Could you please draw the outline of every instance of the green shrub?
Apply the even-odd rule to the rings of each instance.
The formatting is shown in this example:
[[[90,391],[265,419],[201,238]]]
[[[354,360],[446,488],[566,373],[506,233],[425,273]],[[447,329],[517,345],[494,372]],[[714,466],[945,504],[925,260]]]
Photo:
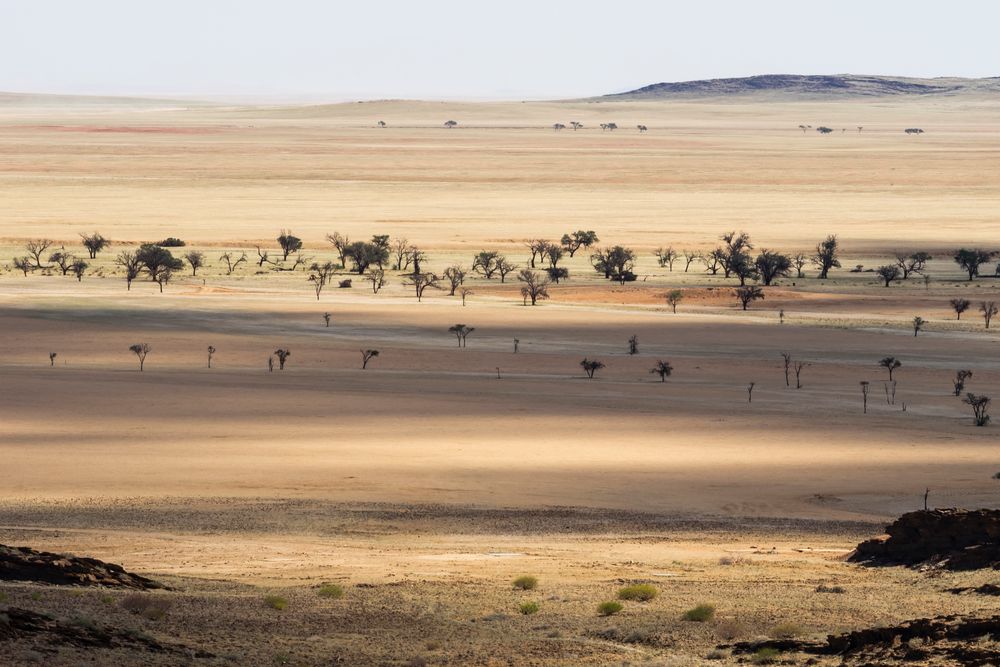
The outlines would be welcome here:
[[[716,607],[711,604],[700,604],[695,607],[684,612],[682,616],[683,620],[695,622],[705,622],[710,620],[715,616]]]
[[[109,605],[114,603],[115,599],[112,595],[105,594],[100,597],[100,601],[105,604]]]
[[[264,598],[265,604],[270,608],[281,611],[287,608],[289,602],[284,598],[277,595],[269,595]]]
[[[521,614],[526,615],[531,615],[536,613],[540,610],[540,605],[534,601],[527,601],[529,602],[524,602],[519,605],[519,610]]]
[[[625,587],[620,590],[617,597],[621,600],[637,601],[644,602],[649,601],[655,598],[657,594],[657,589],[650,584],[638,584]]]
[[[807,631],[801,626],[794,623],[782,623],[774,626],[769,630],[769,635],[775,638],[788,639],[803,635]]]
[[[5,592],[1,591],[0,592],[0,603],[6,602],[8,598],[7,594]]]
[[[610,616],[616,614],[623,610],[623,605],[616,601],[607,601],[598,605],[598,611],[601,616]]]
[[[775,663],[780,655],[780,653],[777,649],[769,647],[765,647],[757,650],[751,657],[751,662],[755,664],[771,664]]]
[[[517,578],[513,581],[514,588],[522,590],[532,590],[536,589],[538,585],[537,577],[525,575]]]
[[[32,592],[29,597],[32,601],[41,601],[43,596],[40,592]]]
[[[341,586],[334,584],[325,584],[318,589],[317,594],[321,597],[333,599],[340,599],[344,594],[343,588]]]
[[[187,245],[183,240],[173,237],[169,237],[155,244],[156,245],[162,247],[183,247]]]

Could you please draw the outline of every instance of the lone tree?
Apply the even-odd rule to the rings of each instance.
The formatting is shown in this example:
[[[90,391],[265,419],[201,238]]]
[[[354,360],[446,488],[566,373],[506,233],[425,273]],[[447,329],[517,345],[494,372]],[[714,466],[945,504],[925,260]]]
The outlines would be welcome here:
[[[95,259],[97,254],[110,245],[110,241],[95,231],[93,234],[80,234],[81,239],[84,246],[88,251],[91,259]]]
[[[792,358],[790,354],[786,352],[780,353],[783,360],[784,371],[784,375],[786,383],[786,387],[790,387],[790,370],[792,363]]]
[[[984,318],[985,324],[985,328],[989,329],[993,316],[998,315],[998,307],[994,301],[983,301],[980,305],[980,311]]]
[[[909,255],[900,253],[896,253],[896,261],[901,273],[901,278],[906,281],[911,274],[922,274],[925,270],[927,261],[931,260],[932,256],[925,252],[916,252]]]
[[[796,361],[794,364],[794,369],[796,381],[796,389],[802,389],[801,378],[801,373],[804,368],[810,365],[808,362],[800,361]]]
[[[476,329],[460,323],[449,327],[448,331],[452,333],[456,336],[457,342],[459,347],[467,347],[467,336],[473,332]]]
[[[734,289],[734,294],[742,305],[742,310],[746,311],[751,303],[757,300],[763,300],[765,297],[763,290],[757,286],[742,286]]]
[[[184,256],[184,258],[188,263],[192,270],[192,276],[196,276],[198,269],[204,266],[204,253],[197,251],[189,251]]]
[[[638,340],[637,335],[633,334],[628,340],[628,354],[633,355],[638,354]]]
[[[529,269],[522,269],[517,276],[518,281],[522,283],[521,292],[523,304],[527,304],[529,298],[532,306],[536,305],[538,300],[549,299],[548,289],[549,280],[538,273]]]
[[[585,358],[580,362],[580,366],[584,369],[589,379],[593,379],[594,376],[597,370],[604,368],[606,366],[602,362]]]
[[[561,239],[562,248],[570,255],[571,259],[580,248],[589,248],[599,241],[598,235],[593,230],[579,230],[568,234],[564,234]]]
[[[286,348],[280,348],[274,351],[273,355],[276,356],[279,362],[279,370],[283,370],[285,366],[286,361],[291,354],[290,350]]]
[[[41,257],[55,242],[48,239],[35,239],[26,241],[25,248],[32,261],[35,268],[40,269],[51,267],[42,264]]]
[[[130,345],[129,350],[133,352],[138,358],[140,365],[140,372],[142,372],[144,368],[144,361],[151,349],[149,345],[144,343]]]
[[[659,360],[656,365],[650,371],[651,374],[659,375],[661,379],[661,382],[665,382],[667,377],[668,377],[672,374],[673,368],[668,361]]]
[[[778,252],[773,252],[765,249],[760,252],[755,261],[755,268],[765,286],[770,286],[775,279],[788,276],[792,265],[792,261],[788,256]]]
[[[926,322],[923,318],[919,316],[915,316],[912,321],[912,324],[914,332],[914,337],[917,337],[918,333],[922,330],[926,323]]]
[[[379,356],[379,351],[374,349],[368,349],[364,350],[361,350],[362,360],[362,370],[366,369],[368,362],[373,358]]]
[[[677,307],[683,300],[684,296],[682,291],[678,289],[674,289],[667,293],[666,298],[667,304],[672,308],[672,312],[676,314]]]
[[[127,290],[130,290],[133,280],[138,277],[142,267],[142,264],[137,252],[133,251],[123,251],[115,258],[115,263],[123,269],[127,283]]]
[[[889,287],[891,283],[899,278],[900,274],[900,270],[898,266],[894,265],[884,265],[876,268],[876,273],[884,283],[884,287]]]
[[[423,294],[427,288],[440,289],[439,282],[440,278],[436,274],[430,273],[415,273],[409,275],[409,282],[404,284],[414,287],[416,295],[418,299],[418,303],[422,301]]]
[[[827,279],[829,271],[833,268],[840,268],[841,264],[838,257],[839,249],[839,243],[836,235],[829,235],[826,239],[818,244],[812,257],[813,264],[819,268],[819,279]]]
[[[974,414],[975,425],[979,427],[985,426],[990,422],[990,417],[987,413],[988,408],[991,398],[985,395],[977,395],[969,392],[962,401],[972,407]]]
[[[321,293],[324,288],[332,279],[336,267],[332,262],[328,261],[321,265],[315,261],[311,266],[308,281],[313,283],[313,286],[316,296],[319,301]]]
[[[227,264],[227,270],[226,275],[231,275],[240,264],[248,261],[245,251],[241,253],[240,257],[236,258],[234,253],[226,252],[221,255],[219,259]]]
[[[283,261],[287,261],[290,254],[299,252],[303,246],[302,240],[294,235],[288,230],[282,230],[276,240],[277,240],[283,254]]]
[[[954,396],[960,396],[963,391],[964,391],[966,382],[974,373],[970,370],[958,370],[953,381],[954,391]]]
[[[957,316],[956,320],[960,320],[963,313],[971,307],[971,303],[968,299],[960,298],[952,298],[950,303]]]
[[[751,382],[747,385],[748,399],[748,403],[752,403],[752,394],[754,389],[756,385],[756,382]]]
[[[989,261],[993,255],[993,253],[978,249],[963,249],[957,251],[953,257],[954,261],[964,270],[968,273],[968,280],[972,281],[975,277],[979,275],[979,269],[981,265]]]
[[[209,345],[207,348],[207,367],[210,369],[212,366],[212,360],[216,350],[215,346]]]
[[[444,124],[444,125],[447,129],[451,129],[457,126],[459,122],[452,120],[447,120]]]
[[[81,281],[89,265],[84,259],[77,259],[71,264],[70,269],[79,282]]]
[[[54,362],[57,356],[57,352],[50,352],[49,355],[50,363],[50,367],[54,367]]]
[[[863,410],[865,415],[867,412],[867,402],[870,391],[870,383],[867,381],[861,381],[860,385],[863,397]]]
[[[323,318],[325,322],[325,328],[329,328],[331,317],[331,313],[327,312],[323,313]]]
[[[886,356],[878,362],[878,365],[887,369],[889,374],[889,382],[893,381],[893,372],[902,366],[901,361],[891,356]]]

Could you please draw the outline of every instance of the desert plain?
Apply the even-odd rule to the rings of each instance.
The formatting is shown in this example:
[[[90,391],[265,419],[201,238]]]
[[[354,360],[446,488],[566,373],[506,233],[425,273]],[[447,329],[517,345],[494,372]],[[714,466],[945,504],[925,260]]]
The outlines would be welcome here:
[[[960,248],[1000,249],[1000,99],[972,96],[807,101],[777,99],[462,103],[390,101],[313,106],[241,106],[37,97],[0,99],[0,331],[5,342],[0,387],[0,543],[101,558],[164,583],[165,612],[148,618],[120,605],[125,593],[10,583],[0,586],[6,602],[86,623],[126,627],[182,649],[170,653],[9,642],[0,660],[10,664],[401,665],[729,665],[751,658],[717,647],[760,636],[818,636],[931,615],[992,610],[995,600],[945,590],[988,583],[990,574],[864,568],[844,561],[850,550],[903,512],[930,507],[1000,507],[997,426],[978,427],[951,387],[956,370],[972,370],[968,391],[995,396],[1000,388],[999,337],[976,310],[981,302],[1000,301],[995,258],[971,282],[951,257]],[[494,249],[524,269],[529,239],[557,240],[574,230],[595,230],[597,245],[633,248],[637,280],[619,285],[593,270],[586,248],[560,261],[570,274],[536,306],[524,305],[514,271],[502,282],[469,273],[466,299],[430,288],[419,302],[400,270],[378,292],[348,268],[317,298],[307,265],[338,259],[326,236],[405,238],[425,253],[424,270],[438,273]],[[746,231],[756,248],[808,255],[827,235],[838,235],[842,266],[820,281],[814,266],[780,279],[744,312],[732,294],[739,281],[710,274],[700,261],[659,266],[655,248],[708,253],[728,231]],[[139,277],[129,291],[114,258],[121,250],[170,237],[181,238],[208,263],[194,276],[183,269],[163,288]],[[79,280],[52,270],[18,271],[11,264],[33,238],[86,258],[79,235],[98,231],[112,241]],[[281,229],[301,237],[306,264],[293,272],[257,265],[257,247],[274,252]],[[917,251],[932,255],[924,272],[885,287],[870,270]],[[653,584],[658,595],[603,617],[596,609],[628,584]],[[681,619],[698,604],[715,605],[714,617],[702,622]],[[268,372],[267,360],[277,347],[292,351],[285,368]],[[229,274],[219,255],[246,251],[249,260]],[[893,397],[880,358],[899,358]],[[474,328],[463,348],[447,329],[458,322]],[[806,365],[786,383],[781,353]],[[606,364],[589,380],[578,364],[586,357]],[[662,359],[674,367],[665,383],[649,371]],[[141,373],[130,344],[151,346]],[[959,320],[949,302],[956,297],[974,304]],[[679,288],[684,298],[673,313],[664,295]],[[521,575],[538,577],[533,590],[512,587]],[[341,596],[319,596],[323,585],[338,585]],[[362,370],[360,350],[380,351]],[[872,389],[864,413],[860,382]],[[915,337],[913,317],[927,322]]]

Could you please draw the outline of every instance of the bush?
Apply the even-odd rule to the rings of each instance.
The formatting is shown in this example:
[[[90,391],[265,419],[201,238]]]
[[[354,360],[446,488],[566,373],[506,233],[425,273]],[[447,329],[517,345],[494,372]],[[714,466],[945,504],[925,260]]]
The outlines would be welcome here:
[[[532,590],[536,589],[538,585],[538,581],[536,577],[527,575],[516,578],[513,582],[514,588],[522,590]]]
[[[183,247],[187,245],[183,240],[173,237],[169,237],[155,244],[156,245],[162,247]]]
[[[1000,480],[1000,472],[998,472],[993,475],[993,479],[995,479]]]
[[[534,601],[529,601],[520,604],[519,609],[520,613],[524,615],[531,615],[536,613],[540,610],[540,605]]]
[[[707,660],[725,660],[728,656],[726,652],[716,649],[707,654],[706,657]]]
[[[126,596],[120,602],[121,607],[131,612],[149,620],[159,620],[164,617],[172,604],[171,600],[161,595],[145,594],[133,593]]]
[[[644,602],[649,601],[655,598],[657,594],[657,589],[650,584],[636,584],[621,589],[618,594],[618,598],[621,600],[637,601]]]
[[[769,647],[765,647],[757,650],[751,657],[751,662],[755,664],[771,664],[775,663],[780,655],[780,653],[777,649]]]
[[[837,585],[828,586],[825,584],[820,584],[815,590],[815,592],[820,593],[824,593],[841,594],[846,593],[846,589],[844,587]]]
[[[805,629],[800,625],[793,623],[782,623],[776,625],[770,629],[769,633],[771,637],[782,639],[788,639],[800,636],[805,634]]]
[[[0,603],[6,602],[8,598],[7,594],[5,592],[1,591],[0,592]]]
[[[725,557],[720,557],[719,562],[720,565],[728,566],[735,565],[745,565],[750,563],[750,560],[744,557],[738,556],[723,556]]]
[[[351,288],[352,286],[352,279],[345,279],[340,281],[339,280],[338,287],[341,288]]]
[[[612,616],[622,611],[623,605],[616,601],[607,601],[598,605],[598,611],[601,616]]]
[[[705,622],[710,620],[715,616],[716,607],[711,604],[701,604],[684,612],[682,616],[683,620],[695,622]]]
[[[321,597],[333,599],[340,599],[344,594],[343,588],[341,586],[334,584],[328,584],[321,586],[316,593]]]
[[[276,595],[267,595],[264,600],[266,605],[271,608],[280,611],[286,609],[288,605],[288,601],[283,597]]]
[[[114,604],[115,598],[111,595],[106,595],[108,594],[100,596],[100,601],[107,605]]]

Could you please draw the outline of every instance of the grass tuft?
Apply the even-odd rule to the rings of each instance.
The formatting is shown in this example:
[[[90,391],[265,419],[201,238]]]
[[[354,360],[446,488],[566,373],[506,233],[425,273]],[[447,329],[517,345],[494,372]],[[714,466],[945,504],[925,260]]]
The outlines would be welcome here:
[[[598,613],[602,616],[612,616],[622,611],[623,607],[622,603],[615,601],[607,601],[598,605]]]
[[[344,591],[341,586],[334,584],[325,584],[318,589],[317,593],[320,597],[332,599],[339,599],[343,597]]]
[[[793,623],[782,623],[774,626],[769,630],[769,635],[775,638],[784,639],[791,639],[802,635],[806,633],[806,630],[800,625]]]
[[[618,598],[622,600],[646,602],[654,599],[657,595],[657,589],[650,584],[637,584],[622,588],[618,593]]]
[[[684,612],[682,616],[683,620],[695,622],[706,622],[710,620],[714,617],[716,609],[715,605],[709,604],[700,604]]]
[[[513,586],[515,589],[526,590],[533,590],[537,588],[538,584],[538,580],[535,576],[526,575],[516,578],[513,582]]]
[[[281,611],[287,608],[288,602],[286,598],[276,595],[267,595],[264,599],[265,604],[270,608]]]
[[[526,615],[531,615],[536,613],[539,611],[540,607],[539,603],[532,601],[528,601],[520,604],[518,608],[521,614]]]
[[[750,660],[754,664],[774,664],[778,660],[780,653],[777,649],[769,647],[759,648],[752,656]]]

